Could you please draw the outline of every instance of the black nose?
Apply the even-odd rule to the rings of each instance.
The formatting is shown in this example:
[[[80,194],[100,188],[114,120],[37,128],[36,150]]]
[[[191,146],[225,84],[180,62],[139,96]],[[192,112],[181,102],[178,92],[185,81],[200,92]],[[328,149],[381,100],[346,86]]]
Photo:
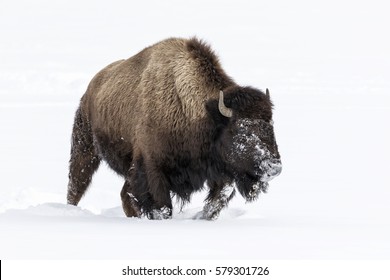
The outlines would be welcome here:
[[[270,176],[275,177],[279,175],[281,173],[282,169],[282,165],[280,161],[276,162],[278,163],[271,163],[267,164],[269,165],[269,172],[267,172]]]
[[[266,163],[264,173],[260,180],[264,182],[267,182],[271,180],[280,174],[282,170],[282,164],[280,160],[271,160]]]

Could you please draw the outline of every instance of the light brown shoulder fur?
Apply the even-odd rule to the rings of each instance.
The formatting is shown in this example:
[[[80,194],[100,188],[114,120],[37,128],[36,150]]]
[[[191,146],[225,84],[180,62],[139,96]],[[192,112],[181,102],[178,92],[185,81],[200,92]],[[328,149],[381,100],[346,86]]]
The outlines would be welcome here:
[[[184,143],[194,143],[201,135],[197,135],[200,126],[204,125],[206,114],[205,104],[207,100],[218,97],[218,91],[235,83],[223,72],[216,56],[207,45],[195,38],[187,40],[183,39],[171,38],[158,43],[143,50],[129,59],[116,62],[108,66],[98,73],[90,83],[83,102],[91,121],[92,129],[108,135],[114,138],[122,138],[132,146],[140,147],[148,150],[155,149],[161,139],[172,138],[172,143],[177,143],[177,138],[183,142],[183,149],[187,149]],[[149,139],[152,134],[157,139]],[[192,139],[182,139],[187,137]]]

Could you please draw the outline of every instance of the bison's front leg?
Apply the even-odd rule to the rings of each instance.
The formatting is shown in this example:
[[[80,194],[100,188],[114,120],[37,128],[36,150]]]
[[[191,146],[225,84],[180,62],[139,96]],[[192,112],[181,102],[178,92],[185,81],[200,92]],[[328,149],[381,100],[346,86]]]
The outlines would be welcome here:
[[[147,177],[148,183],[148,188],[151,196],[152,204],[146,211],[146,216],[150,219],[157,220],[168,219],[172,219],[172,204],[168,181],[163,173],[157,169],[150,168],[147,172],[148,178]]]
[[[170,194],[165,176],[156,169],[146,168],[146,165],[142,157],[138,157],[138,159],[134,160],[129,171],[127,182],[126,182],[121,194],[124,211],[127,216],[134,217],[134,216],[139,217],[143,215],[150,219],[170,219],[172,216],[172,204]]]
[[[131,186],[130,182],[126,181],[122,189],[121,193],[122,203],[123,209],[127,217],[136,217],[140,218],[142,213],[141,212],[139,205],[138,200],[133,193],[134,192]]]
[[[227,206],[229,202],[233,197],[235,193],[235,184],[218,184],[214,182],[209,184],[210,190],[208,196],[206,200],[206,203],[200,216],[200,218],[210,220],[214,220],[218,218],[221,210]]]

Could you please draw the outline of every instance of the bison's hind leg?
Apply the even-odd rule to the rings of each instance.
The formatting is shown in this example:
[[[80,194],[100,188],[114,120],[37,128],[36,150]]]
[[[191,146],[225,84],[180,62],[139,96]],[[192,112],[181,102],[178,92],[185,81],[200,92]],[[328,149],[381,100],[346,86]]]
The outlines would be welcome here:
[[[76,112],[72,135],[71,154],[69,172],[69,179],[67,197],[68,204],[77,205],[87,189],[92,179],[92,176],[99,166],[101,160],[94,146],[91,127],[89,122],[81,107]]]

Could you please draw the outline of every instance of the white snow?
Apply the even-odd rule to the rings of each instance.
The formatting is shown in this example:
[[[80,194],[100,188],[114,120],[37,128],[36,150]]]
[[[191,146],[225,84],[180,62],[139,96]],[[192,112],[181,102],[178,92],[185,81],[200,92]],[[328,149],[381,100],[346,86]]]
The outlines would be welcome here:
[[[0,253],[0,259],[156,259],[161,258],[194,259],[390,259],[390,127],[390,39],[387,35],[390,22],[384,2],[374,1],[248,1],[181,1],[177,0],[163,1],[51,1],[47,0],[27,1],[2,0],[0,12]],[[177,204],[171,220],[126,219],[121,209],[120,191],[124,182],[103,164],[94,176],[92,186],[77,208],[66,204],[67,176],[72,122],[80,99],[93,75],[110,62],[133,55],[145,47],[169,36],[189,37],[194,35],[207,40],[218,54],[225,71],[242,85],[250,85],[262,89],[269,88],[274,106],[275,133],[283,163],[283,173],[269,183],[268,193],[261,196],[250,205],[237,195],[216,221],[193,220],[203,207],[204,193],[197,194],[183,210]]]

